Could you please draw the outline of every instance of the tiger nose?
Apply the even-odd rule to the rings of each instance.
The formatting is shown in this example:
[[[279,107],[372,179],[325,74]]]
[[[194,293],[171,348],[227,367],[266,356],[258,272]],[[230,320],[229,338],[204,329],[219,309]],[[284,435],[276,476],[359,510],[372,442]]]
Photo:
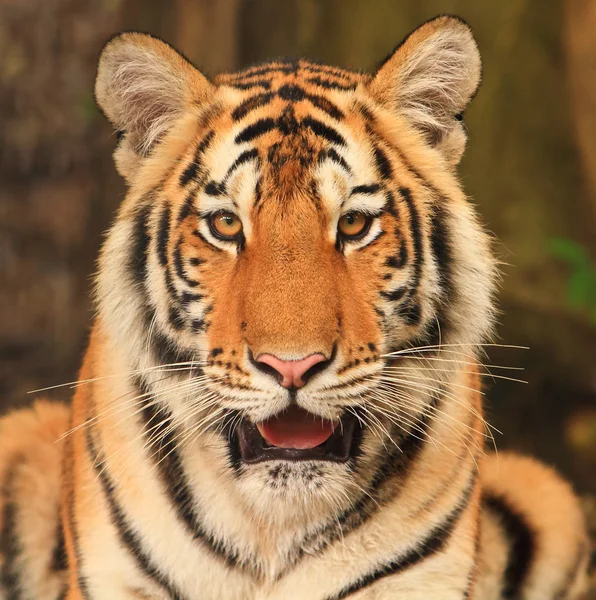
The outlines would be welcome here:
[[[281,386],[288,389],[293,388],[299,388],[305,385],[309,378],[326,367],[326,363],[330,362],[322,353],[315,353],[301,359],[295,360],[282,360],[271,354],[263,354],[256,358],[256,362],[267,366],[264,368],[258,364],[256,365],[262,370],[271,374],[277,377]]]

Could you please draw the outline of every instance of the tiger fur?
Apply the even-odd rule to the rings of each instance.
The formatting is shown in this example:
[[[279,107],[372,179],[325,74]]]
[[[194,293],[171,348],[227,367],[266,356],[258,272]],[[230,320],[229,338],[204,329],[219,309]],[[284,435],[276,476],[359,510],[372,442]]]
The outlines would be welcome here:
[[[371,76],[302,60],[272,62],[216,77],[212,83],[165,43],[143,34],[124,33],[109,41],[99,61],[96,100],[121,137],[114,160],[129,189],[101,253],[96,288],[97,313],[71,408],[43,401],[0,420],[2,597],[6,599],[349,600],[390,599],[561,600],[579,598],[586,583],[587,544],[583,518],[570,486],[544,465],[514,454],[487,455],[478,355],[493,330],[496,269],[489,242],[455,175],[467,138],[461,116],[480,82],[480,56],[467,24],[445,15],[418,27]],[[271,442],[266,432],[294,426],[310,412],[328,432],[323,444],[287,445]],[[306,439],[316,425],[307,423],[295,434]],[[305,359],[318,365],[296,375]],[[358,234],[346,234],[355,223],[365,224]]]

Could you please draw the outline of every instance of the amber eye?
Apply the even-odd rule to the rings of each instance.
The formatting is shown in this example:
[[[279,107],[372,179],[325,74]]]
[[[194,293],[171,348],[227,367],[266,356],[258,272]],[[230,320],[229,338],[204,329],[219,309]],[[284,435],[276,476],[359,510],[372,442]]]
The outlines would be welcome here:
[[[368,230],[371,220],[369,216],[363,213],[353,211],[347,213],[340,218],[338,224],[338,231],[344,238],[355,239],[362,237]]]
[[[212,215],[209,221],[212,232],[218,238],[226,240],[234,240],[242,231],[242,224],[238,216],[228,211],[222,211]]]

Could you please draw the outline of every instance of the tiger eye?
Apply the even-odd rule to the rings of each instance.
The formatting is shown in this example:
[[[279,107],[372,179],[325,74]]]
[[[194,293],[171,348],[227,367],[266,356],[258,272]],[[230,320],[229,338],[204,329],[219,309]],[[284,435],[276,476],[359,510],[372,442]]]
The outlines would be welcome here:
[[[238,216],[228,211],[223,211],[212,215],[210,221],[213,232],[219,237],[226,239],[232,239],[238,236],[242,230],[242,224]]]
[[[338,226],[338,230],[345,238],[354,238],[363,234],[366,230],[369,224],[370,220],[368,216],[362,213],[353,211],[345,214],[339,219]]]

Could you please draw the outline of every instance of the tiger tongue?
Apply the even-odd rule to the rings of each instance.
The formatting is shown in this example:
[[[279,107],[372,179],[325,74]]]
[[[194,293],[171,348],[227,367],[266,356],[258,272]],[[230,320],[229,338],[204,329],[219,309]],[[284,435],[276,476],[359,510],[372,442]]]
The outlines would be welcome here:
[[[257,425],[259,432],[269,445],[283,448],[306,449],[311,449],[325,442],[332,434],[336,426],[336,422],[316,416],[296,406],[292,406],[282,413]]]

